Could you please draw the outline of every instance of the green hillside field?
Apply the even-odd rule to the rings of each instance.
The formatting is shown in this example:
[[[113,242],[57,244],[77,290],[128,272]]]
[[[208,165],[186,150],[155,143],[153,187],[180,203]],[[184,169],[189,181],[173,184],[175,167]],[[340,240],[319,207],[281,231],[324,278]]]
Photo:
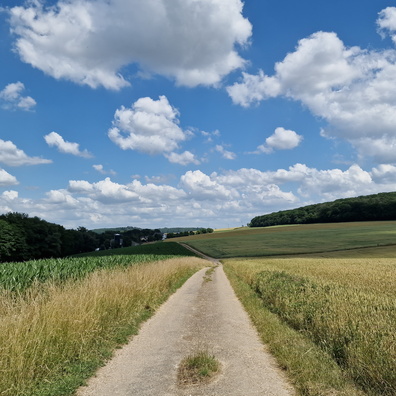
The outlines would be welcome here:
[[[392,251],[396,251],[396,221],[381,221],[379,222],[363,222],[316,224],[280,226],[257,228],[243,228],[193,236],[177,238],[177,242],[183,242],[210,256],[218,258],[272,256],[319,253],[325,253],[341,251],[347,251],[355,249],[381,247],[387,246]]]
[[[396,377],[394,369],[396,360],[396,334],[393,327],[396,322],[396,221],[383,221],[279,226],[260,228],[242,228],[177,239],[210,256],[221,258],[228,277],[238,297],[249,314],[260,336],[280,365],[284,369],[299,395],[304,396],[392,396],[396,394]]]

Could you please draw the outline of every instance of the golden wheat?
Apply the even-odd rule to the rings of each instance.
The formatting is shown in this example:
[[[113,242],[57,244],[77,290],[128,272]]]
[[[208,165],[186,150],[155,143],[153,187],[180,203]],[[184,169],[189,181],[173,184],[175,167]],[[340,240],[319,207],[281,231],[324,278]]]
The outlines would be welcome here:
[[[266,259],[228,260],[227,262],[241,278],[258,292],[267,307],[294,328],[303,333],[331,355],[359,385],[369,392],[380,395],[396,395],[396,335],[394,331],[396,320],[396,259],[320,259],[294,258],[292,259]]]

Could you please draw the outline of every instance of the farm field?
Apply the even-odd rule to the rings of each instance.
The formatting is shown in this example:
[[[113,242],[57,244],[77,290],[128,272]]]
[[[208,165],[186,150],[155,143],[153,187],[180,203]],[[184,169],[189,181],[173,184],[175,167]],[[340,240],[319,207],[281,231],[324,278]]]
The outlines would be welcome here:
[[[208,263],[194,257],[183,257],[193,254],[176,242],[185,242],[210,256],[222,258],[224,269],[236,293],[248,312],[261,337],[295,386],[298,395],[311,396],[390,396],[396,394],[396,338],[394,330],[396,319],[396,222],[363,222],[353,223],[283,226],[254,229],[244,228],[182,238],[137,247],[90,253],[62,260],[39,260],[30,262],[0,264],[0,372],[0,394],[7,396],[72,396],[75,390],[111,353],[119,345],[125,342],[168,296],[196,271]]]
[[[73,258],[61,260],[48,260],[20,263],[5,263],[1,264],[0,297],[0,394],[6,396],[62,396],[73,395],[75,391],[112,353],[116,347],[126,342],[129,336],[136,333],[141,322],[150,317],[161,304],[196,271],[206,265],[205,261],[195,257],[184,257],[180,254],[184,248],[174,243],[175,252],[172,256],[172,244],[164,245],[167,254],[150,254],[153,248],[145,247],[145,254]],[[185,256],[190,256],[190,252],[185,250]],[[158,253],[159,247],[153,249]]]
[[[280,257],[223,259],[225,270],[238,296],[249,313],[260,334],[280,363],[288,372],[301,395],[322,395],[326,394],[347,395],[363,394],[381,396],[396,395],[396,335],[394,331],[396,320],[396,248],[392,246],[374,247],[316,254],[310,254]],[[351,390],[344,378],[349,378],[362,393]]]
[[[137,255],[143,255],[148,256],[152,255],[171,256],[179,256],[177,255],[186,256],[193,255],[195,254],[179,245],[176,241],[169,241],[166,245],[160,242],[156,242],[137,246],[114,249],[103,250],[92,252],[84,253],[73,255],[73,257],[98,257],[103,256],[126,255],[130,256]]]
[[[87,253],[68,258],[58,259],[53,259],[33,260],[24,262],[6,263],[0,263],[0,289],[16,291],[23,291],[35,283],[42,283],[48,281],[55,282],[59,284],[69,279],[74,280],[80,279],[97,270],[104,269],[127,267],[148,262],[164,260],[172,258],[176,256],[191,256],[195,254],[174,242],[169,244],[151,244],[129,248],[117,249]]]
[[[374,247],[392,245],[396,245],[396,221],[391,221],[382,222],[363,222],[280,226],[260,228],[240,228],[232,231],[216,232],[212,234],[203,234],[195,236],[177,238],[177,242],[183,242],[210,256],[218,258],[272,256],[278,255],[319,253],[352,249]]]
[[[226,272],[237,294],[251,317],[263,340],[288,373],[300,395],[361,395],[390,396],[396,394],[396,335],[394,331],[396,320],[396,222],[369,222],[283,226],[237,230],[180,239],[206,254],[221,258]]]
[[[295,258],[229,259],[224,262],[225,269],[236,289],[238,281],[248,285],[261,305],[261,310],[273,314],[284,326],[294,330],[333,359],[347,376],[366,392],[371,395],[396,395],[396,389],[396,335],[394,331],[396,320],[396,258],[343,258],[293,257]],[[296,386],[302,388],[308,383],[314,383],[313,379],[299,378],[299,369],[292,364],[289,357],[282,362],[295,377]],[[266,338],[268,323],[261,328],[263,337]],[[246,308],[256,320],[246,298]],[[314,391],[301,394],[321,394],[314,386]],[[322,387],[326,381],[326,376],[318,381]],[[276,341],[270,341],[271,348],[276,349]],[[311,373],[317,372],[318,367],[310,367]],[[295,347],[289,344],[291,351]],[[310,364],[305,364],[306,370]]]

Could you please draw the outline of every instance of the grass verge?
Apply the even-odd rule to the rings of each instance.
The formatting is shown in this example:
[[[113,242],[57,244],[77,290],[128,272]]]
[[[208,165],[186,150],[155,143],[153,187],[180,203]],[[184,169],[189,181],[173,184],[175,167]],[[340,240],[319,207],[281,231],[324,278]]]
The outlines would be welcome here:
[[[276,358],[281,368],[284,369],[299,395],[310,396],[361,396],[366,394],[357,388],[345,375],[341,369],[331,357],[299,332],[291,328],[276,315],[264,307],[262,301],[247,283],[239,277],[234,268],[226,263],[224,269],[236,293],[252,320],[262,340],[268,347],[270,351]]]
[[[183,359],[178,368],[178,385],[183,386],[196,385],[210,382],[220,370],[220,362],[215,357],[207,351],[203,350],[190,355]]]
[[[0,395],[5,396],[71,396],[79,386],[101,365],[111,356],[114,349],[127,341],[129,336],[137,333],[140,323],[149,317],[161,303],[197,270],[207,263],[197,258],[190,257],[173,259],[123,268],[97,271],[78,281],[68,281],[60,285],[51,282],[31,287],[22,296],[3,289],[0,294],[0,385]]]

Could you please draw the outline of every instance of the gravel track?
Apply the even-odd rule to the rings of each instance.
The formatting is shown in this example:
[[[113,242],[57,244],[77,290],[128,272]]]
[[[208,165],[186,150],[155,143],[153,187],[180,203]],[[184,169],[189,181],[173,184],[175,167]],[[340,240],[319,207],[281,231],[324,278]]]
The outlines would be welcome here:
[[[79,388],[76,396],[251,396],[255,395],[272,396],[286,396],[295,395],[293,390],[271,356],[266,351],[241,304],[237,299],[220,263],[219,263],[210,275],[206,274],[207,269],[202,270],[194,275],[173,295],[160,308],[155,315],[142,326],[139,333],[124,347],[116,352],[114,357],[89,381],[88,386]],[[219,360],[222,366],[220,374],[209,384],[181,387],[177,385],[177,368],[182,359],[189,354],[201,350],[207,350]]]

